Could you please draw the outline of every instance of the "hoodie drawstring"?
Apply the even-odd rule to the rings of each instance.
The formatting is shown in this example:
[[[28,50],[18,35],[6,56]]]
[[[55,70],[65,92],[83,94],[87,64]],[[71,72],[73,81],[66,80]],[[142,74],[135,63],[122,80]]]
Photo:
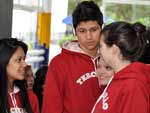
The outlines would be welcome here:
[[[104,96],[105,96],[107,90],[109,85],[110,85],[111,82],[113,78],[113,76],[112,76],[108,83],[103,92],[99,97],[96,102],[93,108],[91,113],[94,113],[95,108],[98,103],[103,97]],[[105,103],[105,105],[106,105],[106,104]],[[105,107],[105,106],[104,105],[104,107]]]
[[[10,93],[10,96],[14,107],[15,113],[20,113],[19,109],[17,105],[15,97],[15,93]]]

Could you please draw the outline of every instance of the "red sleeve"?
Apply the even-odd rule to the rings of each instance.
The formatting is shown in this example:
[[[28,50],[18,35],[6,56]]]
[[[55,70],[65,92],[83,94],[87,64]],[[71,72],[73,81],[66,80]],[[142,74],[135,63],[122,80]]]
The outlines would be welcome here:
[[[148,113],[148,93],[149,95],[148,91],[144,85],[139,81],[135,80],[134,85],[130,86],[126,86],[131,88],[128,89],[130,89],[127,93],[123,95],[123,103],[121,109],[122,112],[120,113]]]
[[[30,91],[29,89],[28,93],[30,102],[32,109],[33,113],[40,113],[39,110],[39,105],[38,100],[36,96],[31,89]]]
[[[60,67],[58,62],[52,62],[49,66],[48,72],[46,76],[46,79],[44,87],[43,102],[42,109],[42,113],[62,113],[63,111],[63,97],[62,99],[63,95],[63,79],[62,81],[63,77],[62,78],[63,74],[63,71],[61,71],[62,66]]]

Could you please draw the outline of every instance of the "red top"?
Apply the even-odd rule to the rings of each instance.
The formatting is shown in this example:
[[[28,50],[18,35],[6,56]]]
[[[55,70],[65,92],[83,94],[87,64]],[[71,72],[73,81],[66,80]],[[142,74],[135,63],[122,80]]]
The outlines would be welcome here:
[[[10,108],[11,113],[26,113],[24,109],[21,107],[21,102],[19,96],[19,89],[16,87],[15,86],[14,92],[9,94],[8,98],[9,102]],[[39,107],[37,98],[35,94],[30,90],[28,90],[28,95],[31,106],[33,113],[39,113]]]
[[[146,65],[142,63],[136,62],[135,62],[126,67],[126,68],[115,74],[113,79],[109,85],[110,86],[107,86],[102,95],[100,100],[97,101],[97,104],[95,104],[95,108],[93,113],[150,113],[150,68]],[[106,89],[106,93],[105,91]]]
[[[48,72],[46,76],[46,80],[44,90],[42,113],[90,113],[94,104],[102,91],[99,87],[98,81],[95,75],[95,66],[94,59],[87,55],[81,52],[73,51],[66,49],[63,48],[61,54],[58,55],[54,58],[52,60],[49,66]]]

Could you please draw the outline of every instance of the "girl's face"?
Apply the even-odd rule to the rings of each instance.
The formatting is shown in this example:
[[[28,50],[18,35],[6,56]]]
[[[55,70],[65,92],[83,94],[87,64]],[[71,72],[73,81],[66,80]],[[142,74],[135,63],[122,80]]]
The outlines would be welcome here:
[[[110,79],[114,74],[114,71],[108,66],[106,66],[106,65],[102,59],[102,57],[99,62],[99,66],[97,67],[96,74],[98,78],[99,84],[100,85],[107,85]]]
[[[105,38],[103,34],[101,35],[100,44],[100,51],[101,57],[99,63],[100,64],[97,69],[96,72],[99,82],[100,85],[107,85],[107,84],[110,79],[114,74],[114,72],[111,67],[112,62],[111,64],[112,60],[113,62],[113,51],[112,47],[109,47],[105,44],[104,39]]]
[[[101,55],[103,58],[104,62],[108,65],[110,64],[112,59],[113,59],[112,54],[112,47],[109,47],[105,44],[104,39],[105,38],[103,34],[101,35],[100,44],[100,51]]]
[[[26,75],[25,76],[27,83],[27,85],[28,89],[32,89],[33,87],[34,81],[33,72],[31,66],[28,65],[26,69],[26,74],[25,72]]]
[[[100,85],[107,85],[110,79],[114,74],[113,70],[109,67],[105,66],[107,67],[103,66],[101,66],[96,70],[96,74],[98,78],[99,84]]]
[[[20,47],[17,48],[17,49],[10,59],[8,64],[7,67],[7,75],[10,82],[12,81],[13,82],[15,80],[23,80],[25,77],[25,69],[27,65],[25,61],[25,54],[22,48]]]

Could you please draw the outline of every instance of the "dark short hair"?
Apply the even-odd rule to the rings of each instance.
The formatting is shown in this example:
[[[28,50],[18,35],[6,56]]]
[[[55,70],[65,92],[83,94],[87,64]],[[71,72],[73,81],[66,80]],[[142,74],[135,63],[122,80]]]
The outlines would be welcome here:
[[[96,4],[92,1],[81,1],[83,2],[79,3],[73,12],[72,16],[73,18],[73,26],[75,30],[79,23],[81,22],[93,20],[91,21],[97,21],[100,27],[101,28],[103,24],[103,15],[100,9],[97,4]]]

